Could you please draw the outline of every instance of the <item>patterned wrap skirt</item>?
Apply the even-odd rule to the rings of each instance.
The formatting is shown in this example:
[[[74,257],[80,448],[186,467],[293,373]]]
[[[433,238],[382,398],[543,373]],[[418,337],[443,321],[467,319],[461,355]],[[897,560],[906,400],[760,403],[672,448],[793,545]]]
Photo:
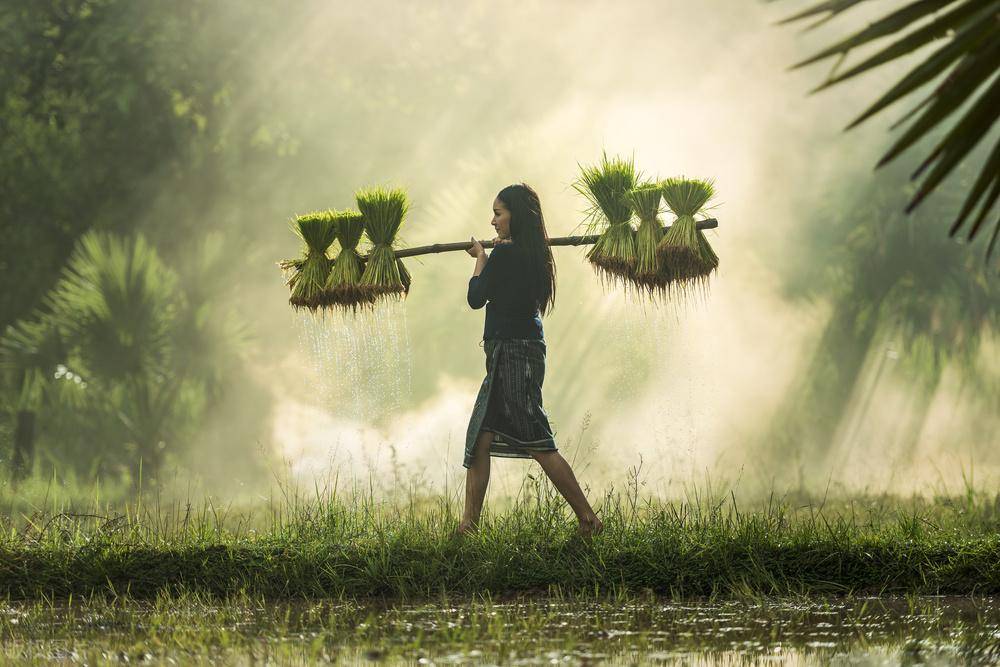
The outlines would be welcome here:
[[[545,371],[546,345],[543,339],[505,339],[483,341],[486,358],[486,374],[475,402],[467,432],[463,466],[469,468],[472,464],[475,444],[480,430],[494,433],[489,452],[491,456],[514,458],[530,458],[532,451],[557,451],[552,430],[542,402],[542,387]]]

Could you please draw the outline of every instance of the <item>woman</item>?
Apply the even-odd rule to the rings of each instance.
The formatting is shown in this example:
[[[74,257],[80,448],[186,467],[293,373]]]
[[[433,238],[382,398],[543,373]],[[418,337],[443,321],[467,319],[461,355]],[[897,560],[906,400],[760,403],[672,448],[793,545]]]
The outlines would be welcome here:
[[[457,533],[467,533],[478,525],[489,480],[491,456],[514,458],[534,458],[577,514],[580,534],[588,537],[601,531],[604,525],[592,510],[569,465],[557,450],[542,400],[541,389],[544,377],[546,346],[540,317],[554,306],[555,286],[555,268],[538,196],[527,184],[515,184],[502,189],[493,203],[493,225],[497,234],[495,247],[488,258],[480,243],[473,237],[469,254],[476,258],[476,266],[468,287],[468,303],[474,310],[487,306],[483,340],[487,373],[478,395],[468,428],[463,466],[468,469],[465,508]]]

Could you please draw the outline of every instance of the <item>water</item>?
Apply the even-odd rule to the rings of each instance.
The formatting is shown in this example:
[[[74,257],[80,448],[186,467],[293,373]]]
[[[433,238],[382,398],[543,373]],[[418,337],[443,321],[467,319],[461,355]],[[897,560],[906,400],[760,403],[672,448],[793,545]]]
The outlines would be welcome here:
[[[446,601],[428,604],[371,605],[328,601],[263,602],[243,599],[226,603],[184,598],[148,603],[124,601],[87,603],[11,604],[0,606],[0,660],[103,664],[133,662],[184,664],[321,663],[575,665],[769,665],[773,664],[914,665],[995,664],[1000,658],[1000,600],[944,597],[738,602],[673,602],[652,597],[616,603],[532,597],[493,601]]]
[[[627,358],[620,361],[623,372],[618,391],[612,396],[612,404],[621,409],[650,393],[656,396],[655,408],[642,415],[642,423],[651,443],[656,443],[656,455],[661,470],[677,472],[679,477],[696,478],[697,472],[695,445],[704,438],[697,425],[712,423],[711,404],[697,402],[701,393],[695,385],[699,374],[708,365],[703,361],[713,353],[710,340],[693,340],[685,331],[686,323],[684,318],[693,316],[699,303],[674,297],[667,300],[656,300],[625,293],[619,289],[615,296],[620,300],[613,317],[609,318],[617,329],[624,350],[642,350],[631,361]]]
[[[404,406],[410,398],[412,374],[411,353],[405,305],[401,301],[380,302],[373,311],[360,310],[355,314],[337,311],[317,314],[304,312],[294,313],[298,344],[310,361],[310,371],[305,380],[309,385],[311,395],[332,413],[353,419],[374,422]]]

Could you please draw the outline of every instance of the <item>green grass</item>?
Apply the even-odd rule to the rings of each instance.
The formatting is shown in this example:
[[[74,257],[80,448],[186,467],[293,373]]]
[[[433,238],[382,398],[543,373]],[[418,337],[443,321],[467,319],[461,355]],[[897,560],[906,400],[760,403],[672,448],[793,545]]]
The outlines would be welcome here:
[[[1000,591],[1000,497],[970,491],[959,497],[938,499],[871,497],[834,501],[769,500],[742,508],[731,495],[672,503],[640,498],[632,486],[626,493],[610,490],[594,504],[607,530],[588,544],[575,536],[575,523],[564,502],[547,483],[492,514],[489,502],[480,532],[463,538],[452,536],[459,507],[444,497],[417,495],[383,501],[362,493],[322,492],[308,500],[293,492],[256,510],[225,508],[206,501],[197,508],[182,502],[136,502],[116,510],[106,505],[92,511],[6,516],[0,538],[0,594],[17,599],[110,593],[150,599],[165,592],[196,591],[219,596],[238,591],[270,598],[331,596],[396,598],[448,594],[538,592],[555,587],[568,591],[650,591],[678,596],[839,594],[852,593],[992,594]]]

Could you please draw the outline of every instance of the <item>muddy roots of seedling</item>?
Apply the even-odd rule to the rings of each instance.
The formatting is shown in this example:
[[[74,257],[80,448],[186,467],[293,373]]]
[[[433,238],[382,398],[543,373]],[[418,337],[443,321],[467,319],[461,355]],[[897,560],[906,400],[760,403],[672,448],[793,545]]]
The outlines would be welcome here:
[[[401,260],[396,258],[392,248],[386,245],[381,245],[373,248],[360,284],[372,300],[382,300],[403,299],[408,293],[410,278],[409,272],[403,266]]]
[[[606,233],[601,236],[587,254],[586,257],[599,275],[610,283],[627,285],[634,280],[636,266],[635,261],[635,232],[627,222],[610,227]]]
[[[356,314],[359,309],[366,310],[372,310],[377,300],[372,294],[370,290],[360,285],[345,285],[333,290],[326,291],[323,307],[330,309],[349,311]]]

